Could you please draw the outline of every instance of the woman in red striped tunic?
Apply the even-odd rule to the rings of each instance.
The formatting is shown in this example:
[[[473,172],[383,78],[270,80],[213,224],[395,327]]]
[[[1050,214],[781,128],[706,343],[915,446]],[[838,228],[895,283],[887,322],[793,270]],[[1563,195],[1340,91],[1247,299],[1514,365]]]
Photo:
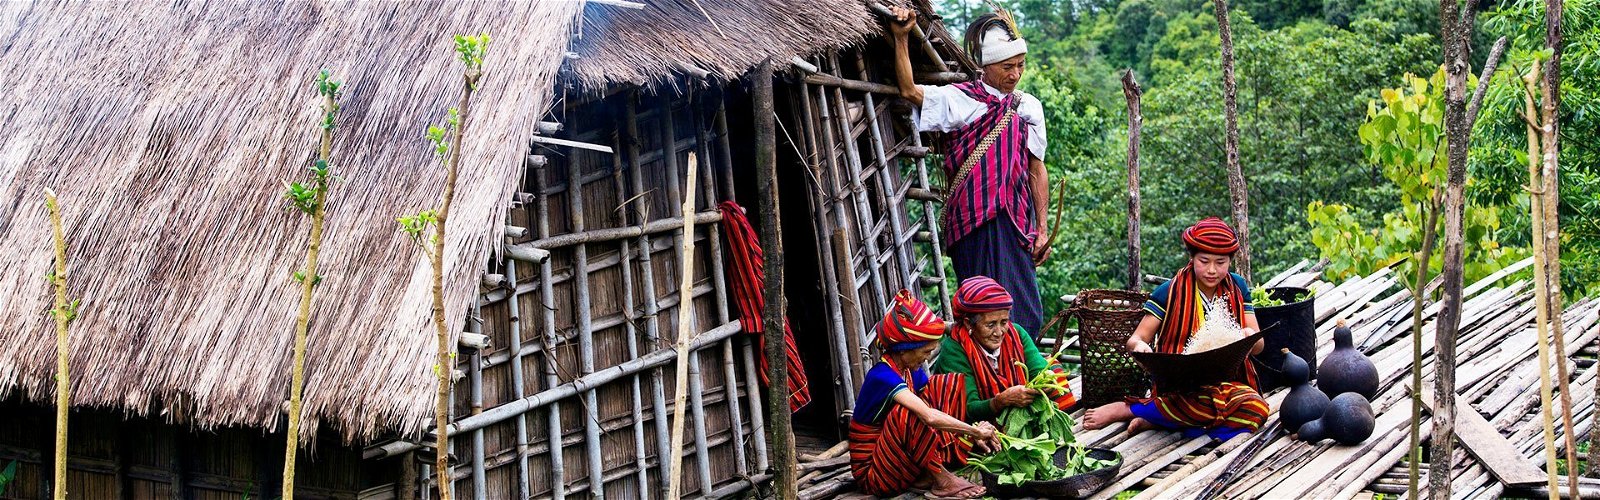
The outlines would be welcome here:
[[[1232,256],[1239,246],[1236,233],[1219,218],[1209,216],[1183,232],[1182,236],[1191,260],[1173,279],[1157,288],[1144,306],[1147,313],[1128,341],[1129,351],[1144,352],[1182,353],[1191,335],[1206,321],[1203,302],[1221,298],[1247,335],[1259,330],[1253,309],[1248,303],[1249,287],[1242,277],[1229,271]],[[1270,413],[1270,407],[1260,395],[1253,364],[1244,362],[1241,379],[1224,381],[1183,392],[1165,391],[1155,386],[1150,398],[1133,398],[1092,409],[1085,415],[1085,428],[1096,429],[1121,421],[1129,421],[1129,432],[1134,433],[1153,428],[1183,431],[1186,437],[1205,435],[1224,440],[1258,430]],[[1258,354],[1265,346],[1258,339],[1250,354]]]
[[[929,359],[945,331],[945,322],[906,289],[894,296],[894,304],[874,331],[884,356],[866,373],[850,424],[849,443],[852,473],[861,491],[878,496],[892,496],[918,489],[938,498],[979,498],[986,489],[949,473],[946,464],[964,464],[969,451],[975,446],[981,451],[995,447],[996,431],[990,423],[969,424],[962,421],[966,408],[965,380],[959,374],[944,374],[930,377],[922,366]]]

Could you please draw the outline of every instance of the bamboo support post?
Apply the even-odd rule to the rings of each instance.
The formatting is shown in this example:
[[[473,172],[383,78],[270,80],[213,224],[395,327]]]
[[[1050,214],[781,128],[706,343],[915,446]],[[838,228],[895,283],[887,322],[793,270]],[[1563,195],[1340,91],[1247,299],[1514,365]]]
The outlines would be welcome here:
[[[639,154],[642,138],[639,133],[636,108],[637,92],[633,91],[625,100],[625,133],[632,147],[628,148],[628,165],[632,191],[627,199],[631,199],[637,216],[643,221],[649,218],[649,203],[646,198]],[[651,398],[654,414],[658,466],[661,480],[658,484],[664,496],[668,488],[668,478],[672,473],[669,425],[662,370],[656,369],[650,373]],[[646,329],[646,340],[652,347],[660,347],[662,343],[659,321],[660,306],[657,300],[650,236],[641,232],[636,238],[641,262],[640,268]]]
[[[839,277],[842,268],[836,265],[836,254],[841,251],[836,245],[821,243],[830,241],[834,228],[832,222],[827,216],[828,196],[820,179],[827,174],[820,158],[818,142],[820,133],[812,111],[809,86],[802,84],[790,93],[792,105],[800,111],[800,135],[806,147],[804,162],[810,175],[808,205],[812,212],[814,229],[821,255],[819,261],[824,295],[832,327],[828,332],[836,371],[842,380],[836,385],[836,400],[844,402],[843,407],[854,408],[856,382],[860,380],[861,375],[851,364],[852,352],[847,349],[847,338],[855,333],[847,324],[844,298]]]
[[[548,435],[551,482],[551,495],[556,500],[565,499],[566,489],[564,458],[559,402],[551,402],[546,413]],[[558,336],[554,317],[555,306],[552,279],[552,262],[547,258],[539,261],[539,291],[543,332],[542,336],[547,345],[554,345]],[[533,217],[536,221],[536,235],[540,238],[549,237],[551,233],[549,217],[549,195],[542,189],[536,189],[535,213]],[[554,387],[561,384],[556,368],[557,357],[552,348],[543,351],[542,369],[545,387]],[[547,183],[547,171],[532,175],[539,187]]]
[[[482,348],[474,347],[471,354],[467,359],[468,364],[470,409],[471,415],[482,414],[484,402],[482,368]],[[485,446],[483,429],[476,429],[471,434],[472,451],[471,456],[472,464],[471,475],[474,493],[478,496],[483,496],[487,485],[485,472]],[[463,339],[469,335],[476,335],[483,338],[482,346],[487,346],[487,336],[482,335],[481,309],[475,302],[471,307],[471,313],[467,320],[467,333],[462,334]]]
[[[888,85],[849,79],[826,73],[808,74],[803,79],[804,83],[827,87],[895,96],[899,96],[899,88]]]
[[[697,153],[701,159],[699,166],[704,170],[700,176],[701,188],[712,210],[721,200],[717,174],[719,162],[726,160],[714,152],[708,136],[710,129],[704,115],[709,107],[704,93],[700,93],[691,114],[695,133]],[[740,427],[743,421],[738,402],[737,381],[733,358],[733,340],[722,341],[722,371],[724,382],[723,387],[728,414],[735,461],[735,473],[740,476],[747,475],[745,439]],[[710,256],[711,282],[713,288],[717,325],[726,324],[731,320],[727,304],[731,301],[725,288],[727,281],[724,270],[720,225],[712,224],[707,226],[707,244]],[[711,486],[707,485],[703,491],[708,491]]]
[[[519,400],[526,396],[525,380],[523,375],[522,330],[520,319],[521,313],[520,309],[521,301],[518,289],[517,263],[514,259],[506,258],[503,262],[506,278],[510,285],[510,299],[508,303],[508,333],[511,341],[508,350],[510,358],[510,366],[512,397]],[[525,497],[531,496],[527,449],[529,444],[526,418],[517,418],[515,424],[516,465],[517,475],[517,493]]]
[[[933,192],[925,157],[928,150],[922,143],[921,135],[914,130],[909,134],[912,146],[906,150],[914,159],[913,163],[917,176],[917,185],[907,190],[907,198],[922,200],[922,224],[929,237],[929,248],[931,252],[933,274],[939,278],[938,288],[943,312],[951,312],[949,281],[944,265],[944,248],[942,240],[942,227],[936,203],[942,203],[942,199]],[[911,193],[921,190],[930,196],[918,197]]]
[[[622,289],[621,309],[624,316],[628,318],[624,323],[625,344],[628,360],[639,358],[638,333],[638,316],[634,307],[633,254],[630,241],[625,239],[620,241],[619,257],[620,255],[619,271]],[[643,408],[646,403],[641,388],[641,377],[636,374],[629,377],[629,395],[632,403],[631,412],[635,475],[641,495],[648,491],[649,479],[646,449]],[[628,200],[626,175],[634,172],[620,164],[625,161],[623,154],[613,155],[613,161],[618,164],[612,176],[613,189],[618,200]],[[642,224],[642,213],[630,218],[628,210],[620,210],[619,224],[625,226]],[[617,133],[614,146],[617,151],[632,151],[637,148],[628,139]],[[617,123],[624,123],[626,116],[618,116]]]
[[[1123,92],[1127,101],[1129,127],[1128,131],[1127,178],[1128,211],[1127,215],[1128,253],[1128,289],[1135,291],[1141,290],[1141,224],[1140,171],[1139,160],[1142,123],[1141,102],[1142,88],[1129,70],[1125,70],[1122,78]]]
[[[841,174],[848,178],[838,188],[849,191],[847,196],[854,200],[854,212],[858,237],[862,240],[866,258],[864,262],[867,271],[868,281],[872,288],[873,305],[888,298],[890,285],[883,283],[878,268],[880,253],[873,232],[871,211],[865,196],[865,188],[861,186],[859,156],[855,148],[855,140],[851,133],[852,124],[848,121],[847,110],[841,92],[836,88],[832,94],[832,104],[831,108],[826,97],[820,102],[825,120],[832,116],[837,129],[847,170],[841,172],[835,171],[836,175]]]
[[[573,296],[576,302],[575,318],[579,335],[579,375],[587,375],[595,371],[595,363],[588,265],[587,245],[577,244],[572,247],[574,267]],[[589,488],[593,497],[604,497],[604,482],[602,478],[605,471],[600,444],[599,405],[595,392],[591,390],[582,395],[582,412],[584,416],[584,429]],[[573,232],[580,233],[586,230],[584,185],[581,179],[582,173],[578,155],[574,155],[567,160],[567,186],[568,216]]]
[[[943,57],[934,47],[930,38],[920,25],[913,23],[910,34],[921,42],[920,46],[927,57],[940,72],[950,72],[950,66],[944,61]],[[879,15],[890,19],[894,18],[894,13],[882,4],[874,1],[868,4],[869,8]]]
[[[678,144],[672,99],[664,98],[658,110],[663,144],[674,145],[664,151],[663,162],[666,168],[667,197],[672,200],[683,200],[682,204],[669,204],[669,215],[674,218],[684,218],[681,234],[674,235],[674,246],[679,253],[687,252],[687,256],[681,255],[679,260],[692,263],[694,246],[692,240],[697,239],[693,230],[694,222],[688,218],[694,213],[696,204],[695,185],[698,170],[696,157],[690,153],[687,169],[681,169],[678,160]],[[694,412],[690,421],[694,438],[697,472],[700,479],[702,492],[709,490],[710,483],[709,454],[706,437],[701,399],[701,382],[698,350],[690,350],[687,361],[688,373],[676,375],[680,381],[686,377],[688,385],[689,410]],[[693,294],[679,293],[680,322],[683,318],[682,308],[690,308],[688,330],[680,328],[677,334],[680,340],[686,335],[693,337],[699,326],[693,313]],[[692,283],[692,265],[678,268],[680,279]],[[680,170],[690,170],[687,181],[681,179]],[[691,239],[689,243],[683,243],[685,238]]]
[[[878,119],[878,109],[871,93],[863,94],[866,124],[874,158],[878,165],[876,170],[879,188],[876,192],[879,203],[889,220],[891,230],[896,237],[908,234],[906,223],[902,218],[902,206],[899,200],[888,194],[895,191],[896,181],[899,177],[896,163],[892,163],[886,152],[885,144]],[[910,245],[897,245],[890,249],[895,257],[901,283],[909,287],[912,283],[913,270],[909,267],[912,256]],[[859,51],[855,58],[857,69],[863,75],[868,75],[868,68]]]

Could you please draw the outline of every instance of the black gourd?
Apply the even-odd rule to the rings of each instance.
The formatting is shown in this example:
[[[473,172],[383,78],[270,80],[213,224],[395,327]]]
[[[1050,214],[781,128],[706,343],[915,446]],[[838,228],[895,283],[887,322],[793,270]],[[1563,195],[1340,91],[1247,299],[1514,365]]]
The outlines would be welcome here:
[[[1309,383],[1310,365],[1288,349],[1283,349],[1285,357],[1281,370],[1285,379],[1291,388],[1280,409],[1280,419],[1289,432],[1296,432],[1302,424],[1322,417],[1331,399]]]
[[[1358,393],[1344,393],[1332,399],[1327,409],[1321,418],[1307,422],[1301,425],[1297,433],[1297,438],[1303,441],[1313,443],[1326,439],[1332,439],[1340,444],[1349,445],[1359,444],[1372,435],[1375,425],[1375,421],[1370,402]]]
[[[1330,398],[1335,398],[1341,394],[1351,392],[1359,394],[1369,401],[1377,395],[1379,380],[1376,368],[1370,359],[1354,348],[1350,330],[1341,319],[1338,323],[1334,333],[1336,349],[1319,365],[1317,380],[1319,389]]]

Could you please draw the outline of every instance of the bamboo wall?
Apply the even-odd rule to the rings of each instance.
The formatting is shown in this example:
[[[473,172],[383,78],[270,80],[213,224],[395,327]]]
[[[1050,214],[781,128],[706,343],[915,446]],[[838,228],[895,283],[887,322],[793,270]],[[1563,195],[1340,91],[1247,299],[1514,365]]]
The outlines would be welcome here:
[[[614,153],[533,143],[522,193],[510,215],[514,248],[549,250],[546,262],[507,257],[487,271],[506,280],[489,279],[472,326],[492,338],[488,350],[462,353],[464,378],[456,387],[455,420],[476,430],[453,435],[455,492],[465,498],[660,498],[666,487],[661,466],[671,408],[677,312],[685,301],[678,294],[680,209],[692,151],[697,159],[695,248],[689,273],[695,288],[689,301],[699,344],[690,361],[683,492],[687,497],[732,495],[763,479],[767,463],[754,339],[740,332],[729,294],[717,202],[737,200],[755,221],[749,98],[736,83],[726,88],[663,89],[658,96],[627,89],[587,100],[574,99],[547,118],[563,124],[551,137],[614,148]],[[924,294],[937,307],[948,303],[935,226],[926,223],[932,204],[907,197],[930,189],[920,139],[882,97],[796,81],[778,83],[779,164],[791,321],[811,378],[812,406],[832,433],[852,408],[856,381],[872,340],[865,332],[883,312],[887,298],[902,286]],[[850,78],[870,77],[859,53],[846,52],[846,70],[833,58],[816,61],[825,71]]]
[[[231,428],[214,431],[201,431],[142,418],[126,419],[116,413],[94,410],[79,410],[72,412],[69,429],[68,494],[75,499],[167,499],[172,498],[213,499],[266,498],[277,496],[281,481],[283,454],[282,433],[264,434],[260,430]],[[50,499],[54,448],[54,409],[21,403],[13,399],[0,403],[4,424],[0,426],[0,471],[15,461],[17,473],[0,498],[13,499]],[[383,498],[390,495],[395,460],[362,463],[360,450],[338,446],[335,436],[321,436],[315,450],[301,453],[297,475],[298,498],[317,499]]]

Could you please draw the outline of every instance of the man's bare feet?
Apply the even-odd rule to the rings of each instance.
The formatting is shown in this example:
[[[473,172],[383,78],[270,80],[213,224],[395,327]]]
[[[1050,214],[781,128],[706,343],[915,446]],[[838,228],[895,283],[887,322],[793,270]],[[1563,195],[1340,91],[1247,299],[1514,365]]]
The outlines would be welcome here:
[[[1135,435],[1147,430],[1154,429],[1155,425],[1145,419],[1136,417],[1129,421],[1127,432],[1130,436]]]
[[[1104,428],[1114,423],[1131,420],[1134,416],[1128,404],[1124,402],[1115,402],[1091,409],[1087,411],[1084,420],[1085,429],[1092,430]]]

